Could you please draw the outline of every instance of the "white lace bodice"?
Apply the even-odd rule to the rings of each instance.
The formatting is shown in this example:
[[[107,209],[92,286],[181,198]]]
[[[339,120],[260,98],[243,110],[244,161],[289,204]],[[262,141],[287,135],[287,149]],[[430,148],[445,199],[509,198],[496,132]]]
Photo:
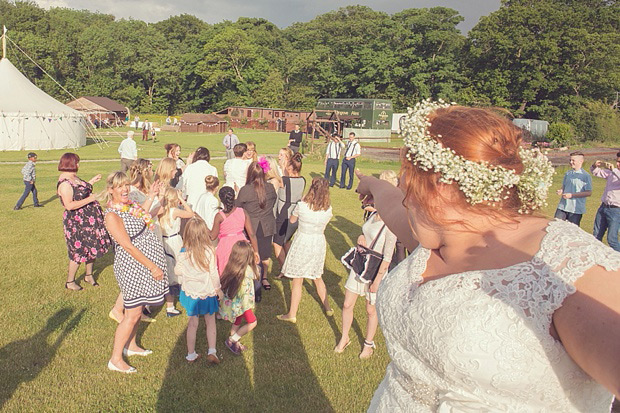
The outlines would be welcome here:
[[[609,412],[613,396],[574,363],[560,342],[556,341],[549,332],[553,314],[567,296],[575,292],[574,282],[590,267],[600,265],[609,271],[620,268],[620,255],[571,223],[551,220],[537,254],[529,261],[496,270],[472,271],[443,277],[420,285],[430,251],[419,247],[403,262],[385,277],[379,288],[377,306],[380,322],[391,359],[385,377],[374,396],[369,411],[460,412],[554,411]]]

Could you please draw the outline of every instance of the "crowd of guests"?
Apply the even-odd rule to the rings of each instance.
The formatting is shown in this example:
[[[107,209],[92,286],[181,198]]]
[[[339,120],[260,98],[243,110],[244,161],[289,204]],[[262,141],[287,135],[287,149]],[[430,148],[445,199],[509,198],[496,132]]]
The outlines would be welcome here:
[[[80,262],[86,262],[85,281],[95,286],[99,285],[93,275],[93,263],[114,245],[114,272],[121,291],[108,316],[118,322],[109,369],[129,373],[136,371],[126,361],[127,356],[147,356],[152,352],[136,345],[135,336],[139,321],[152,322],[151,307],[166,304],[166,316],[173,317],[181,314],[177,301],[189,318],[187,333],[187,362],[199,359],[196,349],[196,336],[200,315],[205,318],[208,347],[206,358],[209,363],[217,364],[215,320],[217,316],[232,323],[230,335],[225,341],[225,346],[237,355],[246,349],[240,339],[257,325],[254,306],[271,287],[268,271],[272,254],[279,261],[280,274],[275,277],[292,279],[290,307],[288,313],[276,316],[283,321],[296,323],[304,279],[313,280],[327,316],[334,316],[322,278],[327,246],[324,231],[332,216],[328,181],[319,177],[314,178],[308,188],[302,175],[303,155],[289,146],[282,148],[276,157],[258,156],[254,142],[242,143],[227,134],[224,143],[232,143],[232,157],[225,162],[221,182],[218,169],[210,163],[210,150],[200,146],[183,161],[180,157],[181,148],[173,142],[164,146],[166,156],[155,166],[150,160],[137,158],[128,163],[123,151],[133,151],[131,131],[121,145],[121,169],[107,178],[102,210],[92,191],[92,185],[102,178],[99,174],[87,182],[78,178],[79,156],[69,152],[62,156],[59,165],[58,193],[65,208],[64,223],[70,264],[65,287],[71,290],[81,290],[75,279]],[[368,301],[369,325],[362,358],[372,356],[373,338],[377,325],[374,309],[374,294],[391,258],[394,248],[393,235],[384,225],[380,233],[368,232],[381,241],[373,243],[384,254],[386,265],[382,266],[377,282],[365,289],[365,284],[357,285],[353,274],[346,286],[353,294],[366,294]],[[347,337],[352,318],[352,301],[348,298],[343,319],[347,327],[342,336]],[[375,212],[370,219],[373,228],[383,221]],[[349,344],[341,341],[334,351],[340,353]],[[357,241],[363,245],[371,243],[363,241],[365,234]]]
[[[393,173],[384,172],[379,179],[361,175],[358,189],[368,215],[356,244],[341,260],[351,271],[346,282],[341,337],[333,351],[340,354],[348,347],[355,300],[361,295],[365,296],[368,321],[360,358],[372,357],[378,322],[382,328],[392,362],[370,405],[370,411],[507,411],[517,407],[524,411],[609,411],[613,393],[620,396],[620,355],[618,351],[620,315],[620,256],[617,252],[619,169],[597,160],[590,171],[607,182],[594,227],[599,240],[607,229],[611,249],[578,228],[584,199],[592,193],[591,182],[581,168],[584,154],[571,153],[571,166],[558,193],[562,198],[556,215],[573,223],[548,220],[535,213],[544,203],[551,180],[551,166],[540,153],[521,148],[521,131],[494,111],[425,101],[409,113],[399,187]],[[180,162],[178,145],[170,144],[155,173],[149,160],[137,159],[129,166],[129,176],[120,170],[107,177],[103,211],[91,191],[100,174],[86,182],[78,177],[79,156],[67,152],[59,162],[58,194],[64,207],[64,229],[70,261],[66,289],[80,290],[74,278],[80,263],[86,263],[86,283],[98,285],[92,274],[93,262],[114,245],[114,273],[121,291],[111,314],[118,322],[108,369],[125,373],[135,373],[125,357],[151,355],[134,340],[146,307],[167,304],[167,315],[176,316],[174,285],[188,318],[186,361],[197,361],[196,338],[200,315],[206,319],[207,362],[218,365],[215,322],[218,315],[232,324],[224,345],[236,355],[246,350],[240,339],[258,324],[253,310],[263,291],[271,288],[266,272],[272,253],[282,265],[280,276],[292,279],[290,308],[277,319],[295,324],[305,278],[314,282],[326,316],[334,316],[322,278],[327,245],[324,232],[332,214],[328,179],[315,177],[307,188],[301,175],[302,155],[284,147],[275,159],[257,156],[255,145],[236,143],[225,165],[225,183],[220,189],[217,169],[210,164],[210,151],[201,146]],[[388,274],[398,242],[412,254]],[[353,135],[345,149],[345,160],[354,160]]]

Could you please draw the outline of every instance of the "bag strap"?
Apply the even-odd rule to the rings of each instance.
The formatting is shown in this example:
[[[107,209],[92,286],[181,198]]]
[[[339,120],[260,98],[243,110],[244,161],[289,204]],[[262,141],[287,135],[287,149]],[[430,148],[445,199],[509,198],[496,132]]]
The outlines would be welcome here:
[[[380,230],[374,239],[369,247],[372,250],[374,250],[374,247],[380,237],[386,226],[385,223],[384,223]]]

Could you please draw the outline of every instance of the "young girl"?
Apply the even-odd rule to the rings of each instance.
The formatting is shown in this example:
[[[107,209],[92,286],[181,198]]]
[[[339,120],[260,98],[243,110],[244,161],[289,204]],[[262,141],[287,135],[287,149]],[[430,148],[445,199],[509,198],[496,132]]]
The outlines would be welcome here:
[[[246,141],[245,144],[247,148],[246,152],[243,155],[243,159],[248,159],[254,162],[258,162],[258,157],[256,149],[256,145],[255,142],[251,141]]]
[[[285,261],[282,271],[285,276],[293,279],[292,283],[290,308],[287,314],[276,316],[280,320],[295,323],[297,312],[301,298],[302,288],[304,278],[313,280],[327,316],[333,315],[327,296],[326,288],[322,278],[326,252],[326,240],[324,234],[325,227],[332,217],[332,209],[330,205],[329,182],[323,178],[315,177],[308,192],[294,210],[290,219],[291,223],[299,221],[299,226]]]
[[[192,209],[181,197],[178,190],[168,186],[165,190],[161,200],[161,208],[158,216],[161,230],[163,243],[168,269],[167,275],[170,286],[178,285],[177,277],[174,270],[177,257],[183,245],[183,241],[180,234],[181,218],[190,218],[194,216]],[[167,316],[172,317],[180,314],[180,312],[174,308],[173,301],[167,299]],[[183,209],[178,207],[183,205]]]
[[[204,221],[198,217],[193,217],[186,224],[183,235],[183,247],[177,256],[177,263],[174,269],[178,276],[178,280],[181,285],[180,302],[185,309],[189,318],[187,330],[187,347],[188,351],[186,359],[190,363],[196,361],[199,357],[195,350],[196,336],[200,316],[204,315],[208,348],[207,361],[211,364],[221,363],[216,354],[216,332],[215,315],[219,309],[218,296],[222,296],[220,288],[220,282],[215,263],[215,254],[208,235],[208,230]]]
[[[258,258],[258,250],[257,241],[249,217],[242,208],[235,207],[235,192],[233,188],[229,187],[222,187],[219,192],[220,200],[223,206],[222,210],[218,212],[214,219],[213,226],[211,233],[211,240],[219,239],[216,252],[218,272],[221,276],[230,256],[232,248],[236,242],[241,240],[247,241],[244,233],[244,229],[249,236],[252,246]]]
[[[214,219],[218,211],[219,203],[215,195],[219,186],[219,179],[211,175],[205,176],[205,186],[207,191],[200,196],[195,206],[195,211],[205,222],[210,232],[213,227]]]
[[[254,281],[258,276],[254,250],[247,241],[237,241],[233,246],[228,263],[221,276],[221,289],[224,295],[220,307],[220,314],[223,319],[233,322],[229,337],[225,342],[228,349],[235,354],[239,354],[247,348],[238,342],[243,336],[253,330],[257,324],[257,319],[253,312],[254,304]],[[243,327],[240,325],[245,318],[246,323]]]

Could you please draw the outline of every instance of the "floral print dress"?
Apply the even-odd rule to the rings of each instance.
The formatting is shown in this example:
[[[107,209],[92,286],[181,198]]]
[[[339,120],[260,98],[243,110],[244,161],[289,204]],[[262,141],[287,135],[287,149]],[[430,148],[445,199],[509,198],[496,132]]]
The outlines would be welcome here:
[[[111,244],[109,236],[105,227],[102,210],[98,202],[94,201],[80,208],[73,210],[64,210],[63,217],[64,234],[66,239],[69,260],[80,263],[90,261],[103,256],[108,250]],[[69,183],[73,190],[73,201],[77,201],[82,200],[90,196],[92,192],[92,185],[78,178],[80,183],[75,183],[68,179],[63,179],[58,182],[57,187],[65,181]]]
[[[255,272],[248,266],[246,270],[244,279],[241,284],[237,293],[232,299],[227,296],[220,300],[220,305],[219,312],[222,319],[227,320],[234,323],[236,319],[246,311],[254,308],[255,302],[255,295],[253,279],[255,278]]]

